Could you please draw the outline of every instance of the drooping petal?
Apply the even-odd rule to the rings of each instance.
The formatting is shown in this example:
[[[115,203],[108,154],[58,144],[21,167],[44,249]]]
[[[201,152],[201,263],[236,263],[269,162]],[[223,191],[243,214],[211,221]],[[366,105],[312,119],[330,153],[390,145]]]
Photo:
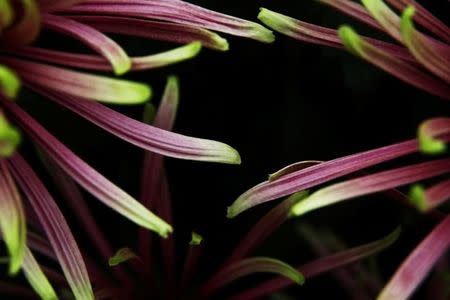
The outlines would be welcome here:
[[[74,295],[77,300],[85,300],[94,299],[93,293],[88,274],[82,257],[75,240],[66,222],[64,217],[51,196],[30,167],[20,155],[16,154],[9,160],[9,164],[12,168],[12,172],[21,189],[27,197],[38,217],[43,227],[61,266],[68,282]]]
[[[43,62],[75,67],[84,69],[100,71],[112,71],[112,65],[103,57],[95,55],[79,54],[45,49],[34,47],[23,47],[17,55],[42,61]],[[195,57],[201,50],[201,42],[192,42],[192,43],[166,51],[155,54],[137,57],[131,57],[131,70],[147,70],[161,67],[177,63]]]
[[[1,197],[0,202],[0,231],[4,240],[10,257],[9,264],[9,275],[15,275],[21,268],[25,253],[26,241],[26,226],[25,215],[21,199],[15,184],[12,178],[5,159],[0,158],[0,193]]]
[[[428,30],[432,32],[447,42],[450,42],[450,29],[442,22],[427,10],[423,7],[416,1],[406,0],[385,0],[389,3],[398,9],[402,11],[409,5],[413,4],[417,11],[417,15],[415,15],[414,20],[419,24],[423,26]]]
[[[126,247],[118,250],[113,256],[109,258],[108,262],[109,266],[116,266],[127,261],[131,259],[137,258],[137,256],[130,248]]]
[[[60,167],[79,184],[91,193],[106,205],[110,207],[137,224],[154,231],[165,237],[172,231],[172,227],[148,210],[142,205],[121,189],[113,184],[102,175],[82,160],[47,131],[37,122],[21,109],[14,103],[3,100],[2,103],[13,115],[16,120],[28,134],[48,155]]]
[[[418,138],[420,150],[424,153],[429,154],[438,154],[443,152],[447,149],[446,141],[438,138],[439,136],[450,132],[450,118],[441,117],[437,118],[429,119],[421,123],[418,129]]]
[[[289,265],[279,260],[266,257],[252,257],[250,258],[244,259],[234,263],[214,275],[204,286],[201,292],[203,296],[207,296],[222,287],[231,282],[251,274],[258,273],[271,273],[280,275],[289,279],[294,283],[301,285],[304,283],[304,275]]]
[[[6,66],[0,65],[0,93],[1,93],[7,97],[13,99],[15,99],[19,91],[20,87],[20,81],[17,77],[16,73],[12,70]]]
[[[28,247],[26,247],[23,265],[24,274],[27,280],[34,290],[39,296],[43,300],[55,300],[59,299],[50,283],[33,255]]]
[[[117,0],[113,1],[105,0],[93,0],[68,8],[65,12],[70,13],[97,14],[124,16],[131,16],[141,18],[145,18],[195,26],[239,36],[247,37],[264,42],[273,42],[274,37],[271,31],[256,23],[208,10],[187,2],[175,0],[157,0],[153,1],[139,0]]]
[[[39,93],[71,110],[109,132],[128,142],[144,149],[150,151],[163,155],[177,158],[204,161],[234,164],[240,164],[240,157],[236,150],[229,146],[219,142],[203,139],[189,137],[163,130],[143,123],[127,117],[103,105],[93,102],[57,93],[39,89]]]
[[[416,182],[425,179],[444,174],[450,172],[450,159],[441,159],[394,169],[364,176],[354,179],[349,180],[326,187],[312,194],[309,197],[293,206],[291,211],[293,215],[298,216],[319,208],[356,197],[378,192]]]
[[[388,283],[381,292],[377,299],[378,300],[389,300],[394,299],[399,300],[408,299],[419,285],[425,278],[440,257],[447,252],[450,246],[450,214],[444,220],[435,227],[432,231],[414,250],[406,259],[395,273]]]
[[[195,26],[175,24],[174,23],[162,22],[116,16],[106,16],[74,15],[69,17],[93,27],[103,32],[121,34],[133,36],[137,36],[150,39],[180,43],[184,44],[196,41],[200,41],[204,47],[224,51],[228,50],[229,46],[227,40],[215,33],[205,29]]]
[[[6,119],[1,110],[0,111],[0,159],[3,157],[8,157],[14,154],[18,145],[20,144],[21,140],[21,136],[18,130],[10,125],[10,124]]]
[[[41,18],[38,5],[35,0],[20,0],[21,12],[21,17],[19,21],[15,23],[6,30],[3,31],[1,37],[3,45],[11,46],[13,47],[18,46],[22,46],[28,44],[32,42],[36,39],[39,34],[41,26]]]
[[[401,34],[404,43],[417,60],[431,72],[443,80],[450,84],[450,47],[443,44],[438,44],[417,31],[414,26],[412,19],[415,13],[415,9],[413,6],[409,6],[404,11],[401,18],[400,29]]]
[[[413,65],[397,58],[389,54],[380,48],[371,44],[357,34],[353,29],[348,26],[341,26],[338,31],[340,38],[348,50],[352,53],[356,55],[404,81],[423,90],[447,100],[450,99],[450,89],[449,85],[428,75]]]
[[[146,102],[151,96],[151,88],[145,84],[110,78],[102,76],[88,74],[43,64],[7,57],[0,57],[0,61],[14,69],[24,81],[30,85],[41,87],[76,96],[88,99],[117,104],[136,104]]]
[[[131,69],[131,59],[126,53],[118,44],[108,37],[95,29],[91,27],[65,17],[64,17],[47,14],[43,20],[43,26],[45,27],[72,37],[85,44],[95,51],[99,53],[109,61],[116,75],[122,75]]]
[[[308,279],[349,264],[372,255],[381,251],[393,244],[397,239],[400,233],[400,229],[398,227],[396,230],[385,237],[381,239],[367,244],[342,251],[335,254],[323,257],[298,267],[297,270],[299,271]],[[292,281],[284,278],[278,278],[269,280],[238,294],[238,295],[228,298],[231,300],[253,300],[272,293],[288,286],[292,284]]]
[[[293,194],[277,206],[271,210],[257,223],[253,227],[247,234],[246,236],[242,238],[238,245],[233,251],[233,252],[227,260],[225,266],[246,256],[253,250],[281,225],[289,216],[289,212],[294,205],[308,196],[308,192],[303,191]]]
[[[414,140],[407,141],[351,155],[339,158],[284,175],[276,180],[266,181],[256,186],[242,194],[228,209],[228,217],[231,218],[248,209],[259,204],[298,192],[334,179],[368,167],[409,154],[413,153],[417,151],[417,142]]]
[[[420,185],[415,185],[411,188],[410,193],[410,197],[411,201],[419,210],[423,212],[427,212],[435,208],[446,201],[450,199],[450,179],[448,179],[438,183],[429,188],[425,189]]]

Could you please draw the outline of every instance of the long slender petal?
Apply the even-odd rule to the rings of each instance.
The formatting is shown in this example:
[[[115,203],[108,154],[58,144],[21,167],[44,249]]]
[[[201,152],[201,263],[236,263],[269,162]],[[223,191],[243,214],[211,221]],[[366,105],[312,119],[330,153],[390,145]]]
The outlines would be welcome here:
[[[131,59],[126,53],[118,44],[108,37],[95,29],[91,27],[65,17],[64,17],[47,14],[43,20],[43,26],[45,27],[72,37],[80,41],[88,46],[95,51],[99,53],[110,62],[116,75],[120,75],[125,73],[131,69]]]
[[[180,43],[189,43],[195,41],[200,41],[205,47],[217,50],[226,51],[229,47],[227,40],[215,33],[205,29],[194,26],[154,21],[116,16],[106,16],[74,15],[69,17],[93,27],[103,32],[105,32],[143,37],[154,40],[159,40]]]
[[[39,89],[39,92],[48,98],[69,109],[92,122],[98,126],[126,141],[144,149],[150,151],[163,155],[177,158],[204,161],[234,164],[240,164],[240,157],[236,150],[225,144],[219,142],[203,139],[189,137],[174,133],[151,126],[127,117],[110,109],[103,105],[94,102],[86,101],[73,97]]]
[[[0,231],[6,244],[10,256],[9,269],[10,275],[15,275],[20,269],[25,255],[26,239],[26,228],[25,215],[21,199],[11,175],[6,162],[4,159],[0,159],[0,193],[1,197],[0,204]]]
[[[414,140],[407,141],[351,155],[325,162],[317,165],[284,175],[276,180],[266,181],[250,189],[240,196],[228,209],[228,217],[234,217],[240,213],[256,205],[301,191],[328,181],[351,173],[380,163],[413,153],[417,151],[417,142]]]
[[[327,256],[323,257],[298,267],[297,270],[301,272],[307,279],[317,276],[325,272],[333,270],[370,256],[383,250],[393,244],[397,239],[400,233],[400,229],[398,227],[397,229],[384,238],[364,245],[352,248]],[[247,290],[235,296],[228,298],[231,300],[253,300],[272,293],[292,284],[292,282],[284,278],[277,278],[275,279],[269,280]]]
[[[20,155],[16,154],[9,160],[13,173],[14,177],[19,184],[22,190],[33,207],[43,227],[61,266],[74,295],[77,300],[85,300],[94,299],[93,293],[86,268],[82,257],[75,240],[61,212],[51,196],[30,167]]]
[[[82,160],[60,142],[25,112],[14,103],[3,100],[3,104],[13,115],[16,120],[30,136],[49,156],[52,160],[56,163],[70,176],[82,186],[106,205],[110,207],[137,224],[149,229],[155,231],[165,238],[172,230],[171,226],[149,211],[142,205],[121,189],[112,183]]]
[[[26,247],[23,266],[24,274],[26,278],[29,283],[40,297],[41,299],[46,300],[57,300],[58,297],[52,286],[33,255],[28,247]]]
[[[420,150],[424,153],[429,154],[436,154],[444,152],[447,148],[445,140],[439,139],[439,136],[445,134],[450,133],[450,118],[441,117],[439,118],[435,118],[429,119],[423,122],[419,125],[418,132],[418,138]]]
[[[412,202],[420,211],[424,212],[428,212],[446,201],[450,199],[450,179],[448,179],[438,183],[429,188],[425,189],[420,185],[415,185],[411,188],[410,193],[410,198]]]
[[[87,0],[38,0],[41,11],[45,12],[54,11],[60,9],[68,8],[69,7]]]
[[[274,38],[272,32],[259,24],[230,16],[209,10],[203,8],[187,2],[174,0],[157,0],[153,1],[139,0],[118,0],[114,1],[104,0],[93,0],[86,3],[82,3],[64,11],[70,13],[99,14],[124,16],[129,16],[159,20],[183,24],[197,26],[217,31],[250,38],[264,42],[273,42]]]
[[[20,56],[42,61],[43,62],[75,67],[84,69],[102,71],[112,71],[112,65],[103,57],[95,55],[79,54],[45,49],[34,47],[23,47],[20,52],[15,55],[20,55]],[[150,55],[135,57],[131,57],[131,70],[135,71],[140,70],[147,70],[162,67],[193,58],[201,51],[201,42],[193,42],[192,43],[185,45],[166,51]]]
[[[18,130],[12,126],[6,119],[2,111],[0,109],[0,157],[8,157],[15,153],[17,147],[21,141],[21,136]]]
[[[73,71],[57,67],[8,57],[0,57],[0,61],[14,69],[22,79],[30,84],[54,90],[60,92],[88,99],[117,104],[136,104],[146,102],[151,96],[151,88],[145,84],[116,79]]]
[[[431,72],[448,83],[450,85],[450,47],[443,44],[437,44],[416,30],[413,23],[412,19],[415,13],[415,9],[413,6],[409,6],[402,14],[400,25],[400,30],[404,43],[417,60]]]
[[[353,179],[332,185],[319,190],[304,200],[295,205],[291,211],[293,215],[298,216],[319,208],[356,197],[377,192],[408,184],[421,180],[444,174],[450,172],[450,159],[441,159],[399,168],[381,172]]]
[[[201,292],[203,296],[208,296],[216,290],[233,281],[245,276],[256,273],[271,273],[280,275],[289,279],[296,284],[302,285],[305,281],[303,274],[298,271],[289,265],[279,260],[265,257],[253,257],[244,259],[234,263],[219,272],[208,281],[204,286]]]
[[[365,39],[360,37],[353,29],[345,25],[339,28],[338,32],[341,39],[350,52],[375,65],[396,77],[410,84],[449,101],[450,97],[450,89],[449,85],[430,76],[414,66],[387,53],[378,47],[369,43]]]
[[[408,299],[419,285],[425,278],[440,257],[446,253],[450,246],[450,214],[443,221],[436,226],[433,230],[414,250],[406,259],[381,292],[377,299],[380,300],[388,300],[395,299],[397,300]]]
[[[185,290],[188,285],[192,279],[192,277],[195,273],[198,261],[200,257],[202,249],[203,237],[197,233],[192,232],[191,236],[191,240],[189,244],[189,247],[181,275],[181,282],[180,286],[181,290]]]

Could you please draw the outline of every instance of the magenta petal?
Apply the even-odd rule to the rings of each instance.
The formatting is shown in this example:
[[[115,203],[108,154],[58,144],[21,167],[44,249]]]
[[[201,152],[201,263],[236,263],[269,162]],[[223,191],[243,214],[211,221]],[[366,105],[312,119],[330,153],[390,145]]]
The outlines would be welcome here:
[[[77,300],[85,300],[94,299],[93,293],[88,274],[82,257],[75,240],[66,222],[64,217],[51,196],[36,175],[20,155],[16,154],[10,161],[14,176],[33,207],[43,227],[61,266],[68,282]]]
[[[450,214],[439,224],[433,230],[415,249],[407,258],[393,276],[377,298],[379,300],[404,299],[408,299],[424,279],[441,256],[446,253],[450,246]]]

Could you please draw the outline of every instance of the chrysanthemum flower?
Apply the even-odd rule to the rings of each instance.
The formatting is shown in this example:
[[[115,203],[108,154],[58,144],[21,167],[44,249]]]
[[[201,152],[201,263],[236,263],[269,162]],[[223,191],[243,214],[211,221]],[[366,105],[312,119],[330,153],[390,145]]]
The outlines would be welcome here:
[[[307,192],[300,192],[288,198],[264,216],[242,239],[224,263],[203,282],[197,279],[199,262],[208,248],[199,234],[193,232],[191,240],[187,246],[186,257],[182,266],[177,266],[174,237],[154,240],[151,231],[140,231],[137,247],[126,247],[113,251],[107,239],[102,233],[89,210],[83,197],[74,181],[69,177],[62,176],[64,171],[47,157],[43,157],[45,164],[63,195],[67,200],[81,224],[91,238],[103,261],[92,259],[92,252],[82,252],[91,281],[78,270],[83,259],[73,252],[73,244],[61,243],[59,248],[52,247],[52,239],[64,239],[68,237],[60,234],[68,231],[61,213],[56,208],[50,209],[55,204],[42,184],[32,184],[37,180],[36,176],[21,158],[15,159],[10,163],[15,176],[20,172],[28,172],[28,178],[19,177],[19,185],[24,190],[29,190],[30,200],[42,204],[45,211],[37,209],[36,214],[48,212],[47,225],[42,225],[30,218],[31,230],[28,235],[28,245],[32,250],[45,256],[52,261],[57,260],[62,269],[68,268],[73,277],[63,277],[59,270],[36,262],[28,248],[25,253],[24,268],[25,274],[34,290],[43,299],[100,299],[209,299],[225,293],[235,300],[248,300],[271,294],[275,291],[292,284],[303,284],[307,280],[328,271],[342,267],[379,252],[392,244],[398,236],[399,229],[377,241],[347,249],[336,249],[329,244],[322,244],[314,229],[304,226],[300,227],[301,235],[311,243],[315,249],[320,247],[319,258],[295,268],[277,259],[249,256],[264,240],[287,220],[292,207],[307,196]],[[161,155],[146,151],[144,158],[140,201],[148,208],[153,210],[168,222],[172,222],[171,199]],[[154,126],[167,130],[172,128],[178,104],[178,89],[177,80],[172,77],[168,82],[162,101],[152,122]],[[280,276],[239,291],[231,289],[224,291],[228,284],[241,278],[256,273],[268,273]],[[31,289],[18,283],[6,283],[0,281],[0,293],[25,299],[35,297]],[[55,230],[49,242],[41,235],[47,226]],[[65,260],[59,260],[58,252],[66,253]],[[90,281],[93,287],[90,292]],[[72,292],[67,289],[68,285]]]
[[[227,41],[209,29],[250,38],[269,43],[273,40],[272,32],[258,24],[218,13],[178,0],[120,1],[36,0],[1,0],[0,8],[0,230],[10,255],[9,272],[14,275],[23,267],[26,277],[44,299],[54,299],[32,254],[26,245],[26,231],[24,205],[16,184],[30,203],[60,263],[68,283],[77,299],[92,299],[93,295],[86,267],[68,226],[56,204],[26,161],[16,150],[22,136],[16,128],[21,128],[37,147],[42,156],[63,171],[64,176],[68,176],[105,204],[135,223],[166,238],[172,231],[171,226],[91,167],[52,135],[15,102],[21,84],[50,100],[63,106],[120,138],[141,148],[167,156],[183,159],[234,164],[240,163],[239,154],[231,147],[219,142],[180,135],[129,118],[99,103],[120,104],[142,104],[151,98],[151,88],[146,84],[90,73],[86,71],[106,72],[121,75],[129,71],[150,69],[178,62],[195,56],[202,46],[218,50],[228,50]],[[129,57],[123,48],[104,33],[109,32],[179,43],[186,45],[161,53],[141,57]],[[92,50],[92,54],[65,52],[43,48],[33,43],[38,37],[42,28],[59,33],[77,41]]]
[[[439,223],[435,228],[408,257],[379,295],[379,299],[408,299],[440,258],[446,253],[450,246],[450,216],[435,209],[450,198],[450,183],[447,177],[450,172],[450,159],[446,157],[371,174],[354,173],[375,165],[418,152],[430,155],[444,153],[449,140],[450,126],[450,118],[442,117],[424,121],[418,128],[418,138],[324,162],[302,162],[291,165],[271,175],[268,180],[243,193],[228,209],[228,216],[233,217],[254,206],[300,191],[318,186],[347,175],[357,177],[318,190],[292,208],[291,215],[299,216],[320,208],[349,199],[415,183],[426,179],[435,178],[436,183],[428,188],[417,185],[412,186],[408,203],[418,208],[420,212],[434,213]],[[304,42],[338,48],[346,48],[352,53],[412,85],[445,99],[450,99],[449,71],[450,63],[450,29],[425,9],[414,1],[398,0],[387,0],[392,6],[403,11],[400,17],[381,0],[362,0],[363,5],[347,0],[319,0],[322,2],[373,27],[386,33],[400,44],[391,43],[358,35],[351,27],[345,25],[336,30],[319,26],[294,19],[264,8],[260,11],[259,18],[262,22],[275,30]],[[413,25],[413,16],[415,21],[421,25],[429,34],[419,32]]]

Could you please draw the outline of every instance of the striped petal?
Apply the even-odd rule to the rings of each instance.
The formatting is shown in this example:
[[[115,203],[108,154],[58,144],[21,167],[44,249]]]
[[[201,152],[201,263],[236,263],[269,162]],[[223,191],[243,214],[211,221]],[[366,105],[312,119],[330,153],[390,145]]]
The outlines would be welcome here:
[[[187,2],[175,0],[156,0],[152,1],[140,0],[117,0],[113,1],[107,0],[93,0],[80,4],[64,11],[69,13],[98,14],[122,16],[131,16],[141,18],[145,18],[201,27],[238,36],[248,37],[263,42],[273,42],[274,38],[273,33],[259,24],[230,16],[209,10],[203,8]]]
[[[7,57],[0,57],[0,61],[14,69],[24,81],[33,86],[37,86],[80,97],[87,99],[116,104],[137,104],[145,102],[151,97],[151,90],[147,85],[130,81],[115,79],[73,71],[61,68],[33,62]]]
[[[200,41],[204,47],[222,51],[228,50],[229,46],[227,40],[215,33],[205,29],[195,26],[175,24],[173,23],[153,21],[140,19],[117,16],[104,16],[74,15],[69,17],[95,28],[103,32],[128,35],[133,36],[137,36],[154,40],[169,41],[179,43],[189,43],[195,41]]]
[[[94,299],[93,293],[86,268],[82,257],[75,240],[66,222],[64,217],[51,196],[30,167],[20,155],[16,154],[9,161],[15,179],[31,204],[43,227],[61,266],[68,282],[74,295],[76,300],[87,300]]]
[[[28,247],[26,247],[23,265],[24,274],[27,280],[34,290],[39,296],[43,300],[55,300],[59,299],[50,283],[33,255]]]
[[[410,84],[442,98],[447,100],[450,99],[450,89],[449,85],[428,75],[409,63],[399,59],[389,54],[378,47],[371,44],[357,34],[353,29],[348,26],[341,26],[338,31],[340,38],[348,50],[352,53],[371,63],[398,78]]]
[[[421,180],[444,174],[450,172],[450,159],[441,159],[433,161],[417,164],[381,172],[361,177],[336,184],[330,186],[322,189],[312,194],[307,198],[294,206],[291,211],[293,215],[297,216],[302,215],[313,210],[346,200],[360,196],[378,192],[405,185]]]
[[[8,157],[13,155],[21,141],[21,136],[18,130],[10,125],[10,124],[6,119],[1,110],[0,111],[0,159],[3,157]]]
[[[21,268],[25,253],[26,241],[26,228],[25,215],[21,199],[11,175],[5,160],[0,158],[0,193],[1,197],[0,204],[0,229],[10,257],[9,264],[9,275],[15,275]]]
[[[413,153],[417,151],[417,143],[414,139],[408,141],[399,143],[339,158],[284,175],[275,180],[270,181],[266,181],[250,189],[240,196],[228,209],[228,217],[232,218],[244,211],[252,207],[268,201],[283,197],[309,188],[348,174],[390,160]]]
[[[9,68],[0,64],[0,92],[4,95],[9,98],[14,99],[16,98],[20,88],[20,81],[17,76],[15,72]]]
[[[367,244],[352,248],[327,256],[322,257],[318,259],[298,267],[297,270],[303,274],[308,279],[349,264],[375,254],[385,249],[391,245],[397,240],[401,230],[398,227],[397,229],[384,238]],[[293,284],[292,281],[285,278],[277,278],[275,279],[269,280],[247,290],[235,296],[229,298],[229,300],[253,300],[267,295]]]
[[[399,300],[408,299],[419,285],[425,278],[440,257],[444,255],[448,250],[450,246],[450,215],[446,215],[448,216],[439,224],[432,231],[414,250],[406,259],[395,273],[388,283],[381,292],[377,299],[378,300]]]
[[[202,296],[208,296],[218,289],[231,282],[251,274],[260,273],[271,273],[280,275],[287,278],[298,285],[302,285],[304,282],[304,275],[289,265],[279,260],[266,257],[253,257],[251,258],[247,258],[234,263],[219,272],[208,281],[204,286],[202,290]]]
[[[431,72],[443,80],[450,84],[450,47],[446,45],[435,42],[417,31],[414,26],[412,19],[415,13],[415,8],[412,6],[408,6],[404,11],[401,18],[400,30],[403,41],[410,51],[419,62]]]
[[[16,120],[29,135],[51,159],[79,184],[105,204],[137,224],[154,231],[165,238],[172,230],[171,226],[149,211],[142,205],[121,189],[112,183],[82,160],[47,131],[37,122],[15,104],[11,102],[3,101],[4,106],[8,108]]]
[[[43,26],[50,29],[72,37],[83,43],[95,51],[99,53],[109,61],[116,75],[122,75],[131,69],[131,60],[123,49],[115,42],[111,39],[95,29],[91,27],[67,18],[53,15],[46,15],[43,21]]]
[[[420,150],[424,153],[429,154],[438,154],[443,152],[447,149],[446,142],[447,141],[437,138],[441,135],[445,134],[450,133],[450,118],[441,117],[427,120],[421,123],[418,129],[418,138]]]
[[[415,185],[411,188],[410,193],[410,197],[411,201],[420,211],[424,212],[428,212],[433,209],[442,204],[446,201],[450,199],[450,179],[438,183],[429,188],[425,189],[420,185]]]
[[[219,142],[203,139],[189,137],[174,133],[151,126],[127,117],[101,104],[80,99],[39,89],[39,92],[57,103],[69,109],[92,122],[98,126],[126,141],[144,149],[150,151],[163,155],[178,158],[185,159],[233,164],[240,164],[240,157],[236,150],[225,144]]]

